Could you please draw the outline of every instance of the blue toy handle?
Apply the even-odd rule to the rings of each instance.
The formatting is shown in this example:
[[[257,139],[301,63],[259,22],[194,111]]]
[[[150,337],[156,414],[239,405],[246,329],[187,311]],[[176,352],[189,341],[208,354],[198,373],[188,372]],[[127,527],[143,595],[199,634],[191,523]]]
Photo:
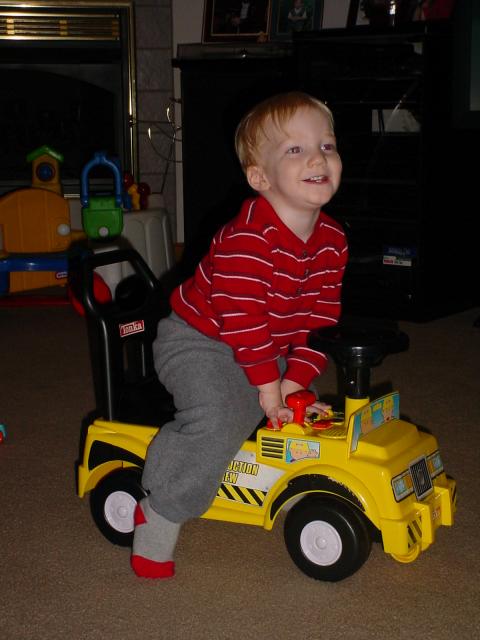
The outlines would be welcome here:
[[[95,166],[100,165],[109,167],[113,172],[115,187],[115,203],[117,207],[121,207],[123,202],[122,187],[122,177],[118,165],[112,160],[107,157],[105,152],[96,152],[92,160],[89,161],[83,168],[81,176],[81,201],[82,207],[88,207],[89,201],[89,194],[88,175],[91,169]]]

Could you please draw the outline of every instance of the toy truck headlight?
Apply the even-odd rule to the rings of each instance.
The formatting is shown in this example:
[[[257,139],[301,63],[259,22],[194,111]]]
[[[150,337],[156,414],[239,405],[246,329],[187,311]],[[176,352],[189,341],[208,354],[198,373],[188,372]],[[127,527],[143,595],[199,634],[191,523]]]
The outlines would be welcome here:
[[[409,469],[401,474],[392,479],[392,487],[396,501],[398,502],[404,499],[412,493],[413,493],[413,484],[411,475]]]
[[[441,474],[444,470],[443,463],[439,452],[437,449],[434,453],[427,457],[428,470],[432,479]]]

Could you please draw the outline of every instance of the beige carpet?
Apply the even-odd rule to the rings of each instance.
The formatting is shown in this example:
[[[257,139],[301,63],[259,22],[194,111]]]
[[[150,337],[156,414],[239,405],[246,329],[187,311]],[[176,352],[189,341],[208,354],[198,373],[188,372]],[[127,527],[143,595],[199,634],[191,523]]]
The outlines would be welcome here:
[[[480,523],[480,399],[479,394],[480,330],[472,327],[479,308],[424,324],[401,323],[412,339],[409,352],[389,357],[373,374],[373,385],[379,392],[390,385],[400,391],[402,412],[437,435],[448,472],[458,480],[459,504],[455,527],[441,529],[436,543],[412,565],[397,564],[375,544],[369,560],[356,575],[338,584],[325,584],[308,579],[295,568],[285,551],[281,522],[270,532],[251,527],[197,520],[185,525],[177,548],[177,577],[165,583],[137,580],[129,569],[129,551],[108,544],[94,527],[87,500],[81,500],[75,495],[74,472],[81,418],[94,406],[84,322],[69,307],[47,308],[0,309],[0,421],[8,426],[8,439],[0,447],[0,640],[71,640],[184,639],[267,640],[308,639],[323,640],[472,639],[480,637],[479,537]],[[320,387],[327,395],[335,392],[335,372],[332,366]]]

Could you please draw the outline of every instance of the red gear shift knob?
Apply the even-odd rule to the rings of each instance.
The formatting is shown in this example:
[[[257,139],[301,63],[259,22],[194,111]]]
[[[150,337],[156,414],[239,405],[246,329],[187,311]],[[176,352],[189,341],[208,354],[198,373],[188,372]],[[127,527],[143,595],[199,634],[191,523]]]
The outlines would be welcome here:
[[[293,422],[303,425],[306,413],[306,408],[311,405],[316,401],[316,397],[313,392],[306,390],[301,390],[288,395],[286,398],[286,403],[288,407],[292,409],[294,413]]]

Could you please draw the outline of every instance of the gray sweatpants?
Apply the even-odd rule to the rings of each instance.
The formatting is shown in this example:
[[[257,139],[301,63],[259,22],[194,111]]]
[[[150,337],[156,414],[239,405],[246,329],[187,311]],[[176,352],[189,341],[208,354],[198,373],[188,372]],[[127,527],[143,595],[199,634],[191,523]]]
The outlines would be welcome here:
[[[150,502],[153,509],[172,522],[183,522],[190,518],[202,515],[209,507],[215,496],[228,465],[245,440],[253,431],[263,416],[256,387],[250,385],[242,369],[235,363],[231,348],[225,344],[207,337],[191,327],[177,316],[173,314],[159,323],[157,337],[153,346],[156,371],[161,382],[173,396],[177,411],[174,420],[164,425],[149,447],[142,480],[144,488],[150,491]]]

